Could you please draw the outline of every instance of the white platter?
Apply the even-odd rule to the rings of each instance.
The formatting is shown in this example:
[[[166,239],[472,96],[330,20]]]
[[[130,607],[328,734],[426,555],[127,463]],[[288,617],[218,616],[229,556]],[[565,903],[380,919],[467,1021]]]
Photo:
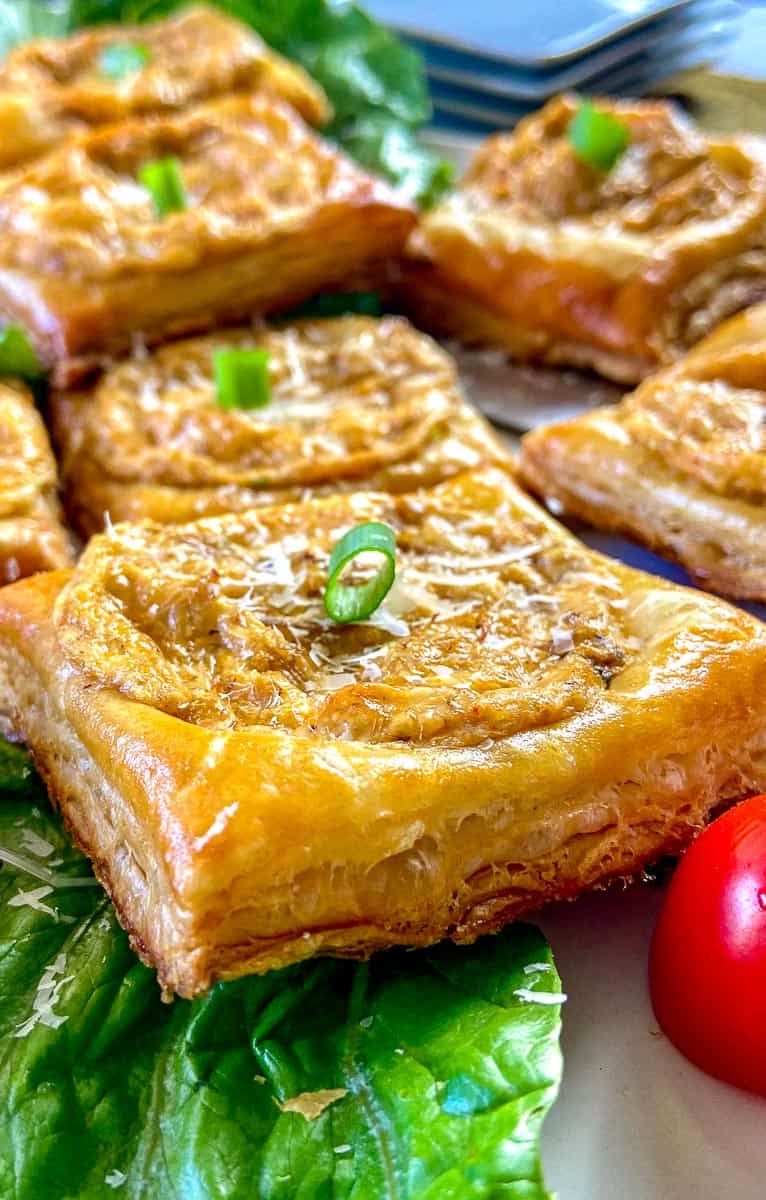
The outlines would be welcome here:
[[[707,1077],[682,1058],[659,1032],[647,995],[646,970],[648,947],[664,890],[656,885],[637,885],[627,890],[599,893],[547,911],[539,921],[550,939],[568,998],[563,1010],[564,1084],[543,1131],[543,1155],[547,1181],[560,1200],[763,1200],[766,1192],[766,1102]]]

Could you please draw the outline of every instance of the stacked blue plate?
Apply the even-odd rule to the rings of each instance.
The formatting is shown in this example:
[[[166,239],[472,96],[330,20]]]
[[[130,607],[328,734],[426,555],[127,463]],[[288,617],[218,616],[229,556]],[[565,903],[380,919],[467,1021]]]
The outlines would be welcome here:
[[[410,0],[367,0],[366,7],[393,27],[420,52],[426,62],[436,125],[475,134],[510,126],[558,92],[573,89],[602,94],[639,95],[676,71],[716,60],[728,40],[736,34],[740,10],[734,0],[468,0],[421,0],[417,6]]]

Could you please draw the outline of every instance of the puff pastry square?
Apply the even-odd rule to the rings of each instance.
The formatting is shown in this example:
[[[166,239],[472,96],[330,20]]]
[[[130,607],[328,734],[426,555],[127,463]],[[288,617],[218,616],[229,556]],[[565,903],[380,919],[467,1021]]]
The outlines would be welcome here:
[[[69,538],[61,522],[57,494],[57,471],[45,428],[28,390],[20,385],[4,381],[0,386],[0,586],[34,572],[66,567],[73,561]]]
[[[673,361],[724,317],[766,296],[766,142],[754,139],[715,140],[704,136],[664,102],[597,102],[629,128],[630,145],[609,173],[598,172],[577,157],[565,134],[579,102],[573,97],[559,97],[519,124],[513,133],[493,136],[480,148],[459,190],[424,217],[410,244],[403,299],[425,327],[459,336],[469,342],[496,344],[522,360],[589,367],[623,382],[636,382],[658,365]]]
[[[288,102],[311,124],[324,124],[331,112],[322,91],[301,68],[271,51],[252,29],[211,6],[195,4],[170,17],[140,25],[100,25],[61,39],[42,39],[26,43],[10,51],[0,67],[0,91],[24,97],[28,114],[38,116],[40,108],[59,119],[61,130],[120,121],[138,116],[185,109],[195,104],[241,92],[267,92]],[[140,46],[148,57],[144,66],[116,80],[102,70],[101,57],[108,48],[121,45]],[[15,141],[17,162],[40,152],[31,143]],[[0,159],[15,146],[1,141]]]
[[[321,954],[357,956],[394,944],[424,945],[446,936],[467,942],[550,898],[568,896],[682,846],[716,806],[766,788],[766,626],[726,603],[634,571],[584,548],[525,496],[501,469],[487,467],[417,494],[352,493],[177,525],[123,524],[91,540],[75,570],[23,580],[0,592],[0,699],[31,748],[70,829],[89,855],[141,954],[157,967],[162,987],[189,997],[219,980]],[[365,624],[334,626],[323,611],[322,596],[330,548],[347,528],[371,519],[388,521],[398,533],[398,578],[384,605]]]
[[[150,354],[116,363],[91,389],[53,394],[51,408],[68,510],[85,537],[104,527],[106,513],[113,522],[147,517],[160,521],[183,521],[334,490],[360,488],[400,492],[434,484],[482,462],[506,462],[507,456],[482,418],[464,402],[451,357],[403,319],[353,316],[304,322],[275,329],[244,329],[171,343]],[[264,347],[269,355],[270,401],[264,408],[224,410],[217,404],[213,362],[218,349]]]
[[[766,601],[766,306],[761,304],[727,321],[677,364],[647,379],[618,405],[601,408],[572,421],[533,431],[524,438],[520,470],[531,489],[599,528],[625,533],[680,562],[702,587],[741,599]]]
[[[44,364],[55,369],[58,382],[71,380],[89,367],[129,348],[132,336],[140,332],[150,341],[294,304],[321,289],[374,268],[398,253],[415,221],[413,209],[392,190],[314,134],[288,106],[261,96],[241,96],[202,106],[187,113],[127,122],[81,135],[11,176],[0,188],[0,316],[25,327]],[[187,196],[187,209],[158,219],[150,193],[137,180],[142,164],[170,156],[178,158]]]

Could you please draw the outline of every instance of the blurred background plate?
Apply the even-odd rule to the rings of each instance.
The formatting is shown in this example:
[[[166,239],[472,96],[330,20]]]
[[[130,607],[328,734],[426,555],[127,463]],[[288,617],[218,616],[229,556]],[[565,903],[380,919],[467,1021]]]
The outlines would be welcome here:
[[[409,0],[369,0],[366,6],[374,15],[422,43],[429,42],[474,55],[517,66],[538,68],[571,60],[663,15],[687,7],[691,0],[537,0],[532,5],[506,1],[501,7],[493,0],[423,0],[416,6]]]
[[[717,61],[737,36],[739,10],[727,0],[714,0],[714,4],[704,3],[704,19],[677,28],[672,35],[636,38],[628,56],[620,59],[618,63],[595,73],[581,71],[579,88],[592,94],[643,96],[663,81],[684,71]],[[511,127],[524,116],[536,110],[548,97],[566,89],[557,74],[551,83],[540,84],[535,99],[526,99],[515,93],[512,84],[502,90],[497,86],[501,71],[491,81],[476,74],[434,70],[428,67],[428,80],[433,104],[435,124],[478,134]]]
[[[720,50],[722,36],[728,32],[723,24],[714,24],[705,30],[690,32],[688,38],[658,52],[639,53],[633,60],[622,65],[618,70],[590,80],[586,88],[590,94],[618,96],[644,96],[659,82],[682,71],[712,62]],[[511,128],[522,118],[538,109],[538,103],[516,102],[429,78],[434,124],[449,128],[458,117],[465,131],[480,134]]]
[[[651,63],[652,55],[686,54],[695,44],[715,40],[719,52],[724,40],[736,37],[741,10],[730,0],[701,0],[610,44],[605,48],[574,60],[561,69],[534,72],[491,63],[470,63],[465,57],[445,55],[438,47],[415,46],[424,56],[428,76],[432,89],[448,84],[493,102],[504,101],[520,102],[532,105],[541,103],[556,92],[576,88],[607,87],[616,70],[640,57]]]

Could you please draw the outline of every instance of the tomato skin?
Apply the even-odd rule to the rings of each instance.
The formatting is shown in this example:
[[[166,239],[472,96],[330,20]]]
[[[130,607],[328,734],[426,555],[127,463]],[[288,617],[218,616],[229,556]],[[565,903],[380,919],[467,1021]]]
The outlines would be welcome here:
[[[679,1051],[709,1075],[766,1096],[766,796],[762,795],[739,804],[712,823],[688,849],[674,873],[650,950],[649,979],[652,1002],[659,1025]]]

